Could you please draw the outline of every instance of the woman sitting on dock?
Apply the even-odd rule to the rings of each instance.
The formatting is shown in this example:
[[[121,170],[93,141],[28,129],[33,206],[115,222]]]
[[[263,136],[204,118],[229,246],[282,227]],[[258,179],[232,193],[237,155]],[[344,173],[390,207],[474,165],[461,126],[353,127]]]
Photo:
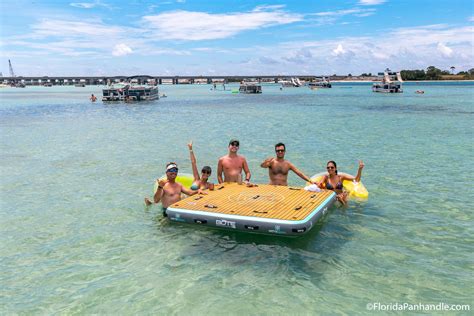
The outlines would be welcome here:
[[[190,188],[192,190],[204,189],[208,189],[213,190],[214,188],[214,184],[209,182],[208,181],[212,171],[211,167],[208,166],[204,166],[201,171],[201,177],[199,174],[197,166],[197,162],[195,156],[193,152],[192,141],[188,144],[188,146],[190,153],[190,158],[192,165],[194,179],[193,183]]]
[[[362,170],[365,166],[363,161],[359,160],[359,166],[357,174],[355,177],[347,174],[339,175],[338,174],[336,162],[330,160],[327,164],[327,168],[328,174],[323,176],[322,180],[317,185],[322,189],[333,190],[337,195],[337,200],[341,202],[344,205],[346,205],[348,196],[347,192],[343,190],[343,182],[344,180],[360,182]]]

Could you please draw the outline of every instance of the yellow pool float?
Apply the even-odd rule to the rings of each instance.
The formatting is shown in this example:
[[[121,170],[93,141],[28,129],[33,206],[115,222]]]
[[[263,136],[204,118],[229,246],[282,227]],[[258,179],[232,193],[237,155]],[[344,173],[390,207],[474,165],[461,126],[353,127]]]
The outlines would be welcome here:
[[[176,182],[177,182],[183,185],[185,187],[189,189],[194,181],[194,179],[193,175],[192,175],[184,173],[183,174],[179,174],[176,178]],[[158,188],[158,184],[155,180],[154,189],[154,194],[157,190]],[[166,175],[164,175],[159,179],[166,179]]]
[[[369,195],[368,191],[365,187],[362,182],[358,182],[346,180],[343,181],[343,186],[344,190],[348,192],[348,196],[351,198],[354,198],[363,200],[367,200]],[[311,178],[312,181],[316,181],[318,182],[322,180],[324,176],[328,174],[325,172],[324,172],[313,175]],[[349,174],[339,172],[338,175],[345,175],[349,176]]]

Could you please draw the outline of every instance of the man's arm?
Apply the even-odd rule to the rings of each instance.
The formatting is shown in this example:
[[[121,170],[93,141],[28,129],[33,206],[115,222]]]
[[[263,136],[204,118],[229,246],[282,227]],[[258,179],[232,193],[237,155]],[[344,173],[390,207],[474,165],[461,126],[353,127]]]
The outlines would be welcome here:
[[[167,180],[162,179],[158,179],[157,182],[158,182],[158,186],[157,190],[154,195],[154,203],[159,203],[164,192],[164,186],[166,185],[167,181]]]
[[[272,157],[270,157],[266,159],[261,163],[260,167],[261,166],[263,168],[267,168],[271,167],[271,165],[273,161],[274,158]]]
[[[222,183],[224,182],[222,176],[223,169],[222,158],[220,158],[218,162],[217,174],[218,182],[218,183]]]
[[[245,181],[248,182],[250,181],[251,175],[247,162],[245,158],[246,157],[242,157],[243,161],[243,169],[245,173],[246,177],[245,176]]]
[[[308,182],[312,182],[310,178],[304,174],[297,168],[291,163],[289,163],[290,169],[291,170],[299,176],[299,177]]]

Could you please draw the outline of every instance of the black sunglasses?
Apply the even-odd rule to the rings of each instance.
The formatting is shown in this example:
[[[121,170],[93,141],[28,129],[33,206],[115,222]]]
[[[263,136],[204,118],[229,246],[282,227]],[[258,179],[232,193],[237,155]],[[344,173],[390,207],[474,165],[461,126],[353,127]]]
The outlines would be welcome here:
[[[278,152],[285,152],[285,150],[284,149],[281,149],[277,150],[274,151]]]
[[[205,174],[209,174],[210,176],[211,172],[212,171],[204,171],[203,169],[202,173]]]
[[[229,144],[232,146],[239,147],[239,143],[237,142],[233,142]]]
[[[327,169],[335,169],[335,167],[333,166],[328,166]]]

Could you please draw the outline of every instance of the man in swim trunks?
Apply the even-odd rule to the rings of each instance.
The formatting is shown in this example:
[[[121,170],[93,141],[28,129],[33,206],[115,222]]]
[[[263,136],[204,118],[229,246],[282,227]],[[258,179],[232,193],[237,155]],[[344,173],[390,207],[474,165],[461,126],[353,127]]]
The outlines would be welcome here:
[[[163,215],[166,217],[166,209],[171,205],[181,200],[181,193],[191,196],[197,194],[197,193],[201,194],[203,192],[200,190],[191,190],[185,187],[181,184],[176,181],[178,170],[177,163],[171,162],[166,165],[166,179],[157,179],[158,186],[157,190],[154,195],[153,202],[148,198],[145,198],[145,204],[148,206],[154,203],[162,202]]]
[[[245,157],[237,154],[239,147],[240,143],[237,139],[233,139],[229,142],[228,149],[228,154],[224,156],[219,159],[218,164],[217,175],[219,183],[228,182],[233,182],[242,183],[242,169],[245,173],[245,178],[244,182],[248,185],[251,185],[250,180],[251,174]],[[222,173],[224,173],[224,178],[222,177]]]
[[[290,170],[297,174],[299,177],[308,182],[315,183],[311,181],[309,177],[304,174],[290,162],[284,159],[286,150],[284,143],[279,143],[275,145],[276,158],[272,157],[266,159],[262,162],[261,167],[269,169],[270,184],[275,185],[287,186],[288,173]]]

